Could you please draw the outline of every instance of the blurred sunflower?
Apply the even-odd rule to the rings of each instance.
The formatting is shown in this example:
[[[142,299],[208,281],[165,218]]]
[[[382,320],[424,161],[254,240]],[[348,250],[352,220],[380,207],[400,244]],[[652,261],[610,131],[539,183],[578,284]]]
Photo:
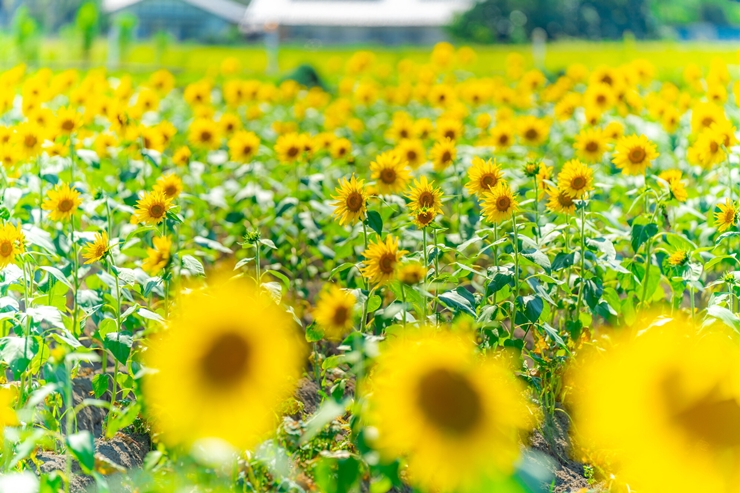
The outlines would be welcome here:
[[[394,194],[401,192],[405,189],[410,179],[410,170],[407,163],[402,158],[399,154],[393,151],[388,151],[377,156],[374,161],[370,163],[371,178],[375,180],[375,186],[378,192],[383,195]]]
[[[401,457],[407,461],[409,482],[425,490],[442,492],[465,491],[492,478],[506,477],[512,473],[520,454],[519,434],[531,429],[534,420],[523,395],[524,389],[502,359],[479,357],[474,342],[459,334],[425,327],[406,332],[384,343],[368,385],[368,420],[378,431],[378,438],[373,442],[383,457],[390,459]]]
[[[179,166],[183,166],[187,165],[190,161],[192,154],[191,150],[186,146],[182,146],[177,149],[173,155],[172,160],[174,164]]]
[[[292,132],[279,136],[275,145],[275,150],[278,156],[279,161],[283,163],[292,163],[300,159],[304,149],[302,138],[296,133]]]
[[[354,173],[349,180],[343,179],[338,182],[340,186],[335,189],[335,195],[331,196],[336,202],[332,203],[335,208],[333,215],[339,220],[339,225],[352,224],[364,220],[367,212],[367,204],[368,194],[364,186],[364,180],[357,180]]]
[[[47,195],[42,204],[42,209],[50,212],[49,216],[51,220],[67,220],[74,214],[82,202],[79,192],[65,183],[60,183],[46,193]]]
[[[6,427],[15,426],[20,425],[14,408],[17,397],[17,391],[12,387],[0,387],[0,438],[2,438]]]
[[[469,180],[466,186],[467,190],[472,194],[477,195],[487,192],[492,188],[498,185],[503,179],[503,172],[500,167],[494,159],[489,159],[485,161],[481,158],[477,156],[473,158],[472,163],[467,173]]]
[[[582,163],[576,158],[565,163],[562,170],[557,177],[558,188],[570,196],[576,199],[581,199],[589,192],[593,189],[594,178],[592,169],[588,166]]]
[[[726,160],[727,155],[723,147],[724,137],[721,133],[708,129],[701,133],[694,144],[696,150],[696,154],[702,167],[706,169],[711,169],[714,165],[722,163]]]
[[[487,192],[483,193],[481,199],[481,203],[482,213],[488,221],[497,223],[510,218],[518,206],[518,202],[514,193],[509,187],[507,183],[502,182]]]
[[[404,284],[409,285],[414,285],[419,283],[426,278],[427,270],[420,262],[406,262],[398,269],[397,276],[398,280]]]
[[[574,147],[579,157],[586,161],[594,163],[601,161],[603,155],[606,150],[607,146],[606,138],[602,130],[598,128],[585,128],[579,132],[575,139]]]
[[[456,119],[451,118],[440,118],[436,123],[436,135],[438,142],[447,139],[454,141],[459,140],[463,133],[464,128],[462,122]]]
[[[514,131],[510,124],[500,123],[491,129],[490,133],[493,146],[497,149],[506,149],[514,144]]]
[[[544,120],[531,115],[528,115],[520,118],[517,123],[518,132],[520,137],[526,145],[536,146],[544,143],[548,138],[550,129],[548,123]]]
[[[416,211],[424,209],[441,210],[442,204],[442,193],[440,189],[434,186],[434,182],[429,182],[425,175],[415,181],[406,196],[410,199],[409,207],[412,211]]]
[[[221,139],[218,126],[212,120],[204,118],[196,118],[190,125],[188,131],[188,138],[189,142],[196,146],[212,150],[220,147]]]
[[[153,248],[147,248],[147,257],[142,263],[142,269],[147,273],[152,276],[156,275],[168,266],[171,258],[172,240],[166,236],[157,236],[152,239],[153,244]]]
[[[364,261],[364,266],[361,270],[363,275],[375,284],[382,284],[395,279],[397,266],[400,261],[402,256],[409,252],[399,249],[399,242],[398,238],[388,235],[384,241],[380,239],[371,242],[368,247],[363,253]]]
[[[151,192],[145,192],[142,197],[138,200],[132,221],[135,223],[142,223],[153,225],[161,223],[166,217],[167,212],[172,206],[172,199],[168,197],[162,191],[154,190]]]
[[[14,140],[19,151],[25,158],[30,159],[35,157],[40,153],[42,145],[45,139],[45,133],[41,127],[30,122],[26,122],[18,125],[15,128]]]
[[[14,264],[17,256],[25,251],[25,237],[19,225],[17,227],[10,223],[4,222],[0,229],[0,269],[3,269],[9,265]]]
[[[396,152],[401,155],[404,160],[408,162],[409,166],[413,169],[419,168],[426,160],[426,153],[422,141],[418,139],[404,139],[398,143],[395,149]]]
[[[181,179],[173,173],[169,173],[159,177],[156,182],[153,188],[154,191],[163,193],[168,199],[174,200],[183,192],[183,184]]]
[[[659,324],[639,326],[639,335],[618,342],[611,348],[586,357],[571,368],[568,380],[572,382],[577,440],[582,446],[612,453],[615,474],[634,491],[692,493],[698,491],[733,492],[740,483],[740,368],[736,363],[740,357],[737,335],[729,335],[723,330],[705,329],[700,333],[685,320],[663,319]]]
[[[153,425],[167,444],[189,447],[200,440],[219,439],[229,443],[237,450],[251,449],[262,441],[274,430],[278,420],[277,411],[281,404],[293,391],[303,364],[303,349],[295,334],[292,318],[269,297],[243,279],[229,282],[220,281],[202,291],[191,294],[168,323],[167,329],[153,339],[144,353],[146,367],[157,370],[146,375],[143,387]]]
[[[667,182],[669,191],[671,197],[680,202],[685,202],[688,198],[688,194],[682,181],[682,172],[677,169],[670,169],[672,170],[667,170],[660,173],[659,177]]]
[[[258,151],[260,144],[260,139],[255,133],[246,131],[239,131],[230,138],[227,143],[229,150],[229,156],[232,161],[239,162],[248,162]]]
[[[436,171],[441,171],[447,169],[455,160],[457,155],[457,151],[455,146],[455,142],[448,138],[436,142],[435,143],[430,151],[430,158]]]
[[[109,240],[108,236],[106,232],[100,232],[95,234],[94,241],[90,242],[82,251],[82,257],[86,259],[85,264],[92,264],[103,259],[108,253],[110,249]]]
[[[339,341],[353,328],[353,314],[356,301],[356,297],[351,292],[341,289],[336,285],[332,284],[320,293],[313,315],[317,325],[322,328],[326,338],[331,341]]]
[[[617,143],[612,161],[625,175],[635,175],[644,174],[646,170],[659,155],[656,150],[656,146],[643,135],[631,135],[626,137],[622,137]]]
[[[685,264],[688,260],[688,255],[686,250],[680,249],[670,254],[667,260],[668,264],[672,266],[679,266]]]
[[[337,159],[346,159],[351,157],[352,148],[352,144],[350,140],[345,138],[339,138],[332,141],[329,147],[329,151],[332,158]]]
[[[69,135],[75,132],[81,124],[81,116],[79,112],[76,108],[71,108],[67,107],[65,108],[61,108],[57,110],[56,115],[57,130],[63,135]]]

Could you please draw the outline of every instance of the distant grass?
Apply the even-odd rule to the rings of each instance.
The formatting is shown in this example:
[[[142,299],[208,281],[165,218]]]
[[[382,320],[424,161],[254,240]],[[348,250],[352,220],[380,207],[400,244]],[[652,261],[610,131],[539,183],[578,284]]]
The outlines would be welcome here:
[[[577,61],[592,68],[601,64],[617,65],[636,58],[644,58],[654,63],[665,78],[678,77],[687,63],[693,62],[707,67],[715,56],[734,66],[738,64],[738,44],[697,42],[681,43],[670,41],[644,42],[597,42],[573,41],[552,43],[547,46],[544,68],[555,72]],[[264,75],[268,58],[261,43],[230,46],[195,45],[186,43],[169,45],[159,59],[152,43],[139,43],[131,49],[120,70],[133,73],[147,72],[155,68],[164,67],[180,73],[184,78],[197,78],[217,69],[222,60],[228,57],[235,57],[240,60],[246,75]],[[294,45],[283,45],[279,52],[279,70],[284,73],[303,63],[313,64],[324,76],[332,77],[353,52],[361,49],[373,51],[376,55],[377,63],[394,65],[405,58],[422,63],[428,60],[431,47],[350,46],[313,48]],[[522,53],[529,65],[533,65],[530,45],[474,46],[479,58],[469,67],[472,72],[481,75],[502,72],[508,52]],[[82,66],[79,50],[68,42],[52,39],[44,41],[40,51],[39,65],[57,68]],[[19,61],[10,40],[0,40],[0,58],[6,66]],[[107,43],[101,39],[93,48],[91,66],[105,65],[107,57]]]

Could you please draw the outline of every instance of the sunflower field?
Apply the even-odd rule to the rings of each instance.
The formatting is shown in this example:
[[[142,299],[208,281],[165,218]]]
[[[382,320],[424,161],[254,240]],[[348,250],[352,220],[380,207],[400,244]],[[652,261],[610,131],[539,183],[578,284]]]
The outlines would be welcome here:
[[[0,493],[116,492],[469,493],[635,492],[639,493],[740,492],[740,166],[736,124],[740,119],[740,70],[719,58],[669,74],[647,59],[592,66],[574,62],[557,71],[537,69],[515,52],[502,65],[474,71],[476,51],[441,43],[424,60],[382,64],[370,50],[348,54],[323,85],[308,88],[291,79],[247,78],[237,59],[227,58],[200,80],[181,80],[167,70],[141,74],[16,67],[0,73],[0,367]]]

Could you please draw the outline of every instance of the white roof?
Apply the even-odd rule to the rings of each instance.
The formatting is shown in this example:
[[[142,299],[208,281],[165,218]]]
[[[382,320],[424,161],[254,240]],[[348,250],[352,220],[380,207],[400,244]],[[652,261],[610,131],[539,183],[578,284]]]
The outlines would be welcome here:
[[[246,11],[241,24],[243,28],[249,29],[260,28],[266,25],[305,26],[340,26],[357,27],[366,26],[379,27],[383,26],[404,27],[439,26],[448,24],[456,12],[463,11],[471,6],[475,0],[252,0]]]
[[[234,23],[238,23],[243,19],[246,8],[246,6],[230,0],[179,0],[229,21]],[[103,0],[103,10],[108,13],[112,13],[141,2],[144,0]]]

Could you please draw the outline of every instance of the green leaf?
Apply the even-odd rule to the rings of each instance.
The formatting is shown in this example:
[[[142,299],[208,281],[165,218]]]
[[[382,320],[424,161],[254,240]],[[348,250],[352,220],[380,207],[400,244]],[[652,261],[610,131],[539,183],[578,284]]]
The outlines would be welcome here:
[[[546,254],[538,250],[530,248],[522,251],[521,256],[531,261],[537,265],[543,268],[548,272],[549,272],[551,268],[551,264],[549,259]]]
[[[464,312],[476,318],[476,312],[474,300],[470,294],[462,288],[458,288],[457,290],[444,293],[439,296],[440,301],[450,308],[458,312]],[[469,296],[464,295],[461,291],[465,291]]]
[[[567,268],[574,265],[575,257],[575,252],[566,253],[562,252],[558,253],[552,263],[552,271],[558,271],[562,269]]]
[[[374,231],[379,235],[382,235],[383,223],[382,219],[380,215],[377,211],[368,211],[367,216],[367,225]]]
[[[109,387],[110,380],[110,376],[106,374],[98,374],[93,377],[92,381],[92,385],[95,397],[99,398],[106,393]]]
[[[382,304],[382,300],[380,296],[376,295],[375,295],[370,298],[370,299],[368,303],[368,313],[372,313],[379,309]]]
[[[601,279],[597,278],[591,278],[593,279],[586,280],[583,285],[584,293],[584,298],[588,306],[593,310],[598,303],[602,295],[603,291],[603,287]]]
[[[651,222],[647,224],[640,224],[637,220],[632,224],[631,239],[631,244],[634,251],[637,252],[642,244],[646,242],[657,234],[658,228],[657,224]]]
[[[529,323],[536,323],[542,312],[544,307],[544,303],[543,299],[537,296],[528,295],[523,297],[521,296],[517,298],[517,302],[523,310],[518,311],[516,323],[518,324]]]
[[[729,327],[733,328],[735,331],[740,333],[740,318],[728,309],[718,305],[708,306],[707,313],[708,316],[720,321]]]
[[[544,322],[541,326],[545,331],[549,337],[553,339],[556,343],[562,347],[566,347],[565,341],[564,341],[555,328]]]
[[[202,264],[199,260],[194,257],[190,255],[185,255],[182,257],[183,267],[193,274],[199,276],[205,277],[205,272],[204,268]]]
[[[54,267],[48,266],[39,266],[40,269],[47,272],[59,281],[71,289],[74,289],[71,283],[60,270]]]
[[[66,440],[67,445],[72,454],[78,461],[82,469],[86,474],[90,474],[94,468],[95,462],[94,453],[95,455],[94,438],[93,436],[89,431],[85,430],[68,436]]]
[[[312,324],[307,327],[305,335],[307,342],[311,343],[319,341],[323,338],[324,334],[320,327],[316,324]]]
[[[120,430],[134,423],[140,411],[140,404],[136,403],[135,402],[122,411],[114,411],[109,415],[106,436],[109,439],[113,437]]]
[[[509,286],[513,285],[514,275],[509,271],[503,271],[503,270],[494,274],[492,281],[488,284],[486,296],[490,296],[504,288],[505,286]]]
[[[206,248],[228,254],[230,254],[234,252],[217,241],[206,238],[197,235],[194,239],[195,243]]]
[[[106,334],[104,344],[105,348],[111,351],[111,352],[120,363],[126,365],[133,343],[133,339],[131,334],[123,332],[113,332]]]

